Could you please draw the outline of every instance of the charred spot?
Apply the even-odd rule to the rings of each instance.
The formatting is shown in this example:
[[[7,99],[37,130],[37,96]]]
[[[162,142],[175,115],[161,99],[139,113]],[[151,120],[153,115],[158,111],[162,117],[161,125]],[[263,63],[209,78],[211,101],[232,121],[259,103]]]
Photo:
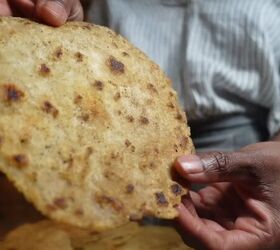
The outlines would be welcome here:
[[[82,26],[82,29],[89,30],[91,30],[92,26],[93,25],[87,24],[86,24]]]
[[[127,116],[126,117],[127,121],[131,123],[134,122],[134,117],[130,115],[129,115]]]
[[[39,69],[39,73],[43,76],[45,76],[49,75],[51,71],[49,67],[45,64],[41,64]]]
[[[82,208],[78,208],[80,209],[76,209],[74,212],[75,215],[79,217],[84,215],[84,212]]]
[[[163,206],[168,206],[168,202],[163,192],[157,192],[156,194],[155,192],[155,197],[158,205]]]
[[[167,105],[167,107],[171,108],[172,109],[176,108],[175,107],[175,105],[171,102],[170,101]]]
[[[74,160],[72,156],[70,155],[68,159],[63,160],[63,164],[66,164],[68,168],[71,168],[73,166]]]
[[[95,81],[93,85],[97,90],[102,91],[104,89],[104,85],[102,81]]]
[[[54,55],[57,59],[61,59],[61,58],[63,54],[62,47],[59,47],[55,50]]]
[[[133,146],[132,144],[130,148],[132,153],[134,153],[136,148],[135,148],[134,144]]]
[[[14,102],[18,102],[22,100],[25,95],[24,92],[19,89],[16,85],[12,84],[5,84],[7,85],[3,85],[4,97],[6,101],[10,103]]]
[[[185,136],[182,136],[180,139],[180,140],[179,144],[181,148],[186,148],[189,143],[189,138]]]
[[[88,114],[82,114],[80,117],[81,120],[85,122],[88,122],[90,118],[90,115]]]
[[[112,56],[110,56],[106,63],[109,67],[112,73],[117,74],[123,74],[125,70],[125,67],[123,63],[117,60]]]
[[[119,201],[116,199],[115,198],[104,195],[102,195],[98,197],[97,196],[96,200],[98,204],[102,207],[106,206],[107,205],[111,206],[115,211],[121,211],[123,208],[123,204]]]
[[[141,124],[145,125],[149,124],[149,122],[148,118],[147,118],[143,116],[141,116],[139,120]]]
[[[183,118],[182,114],[178,112],[176,116],[176,119],[180,121],[184,120],[183,119]]]
[[[28,174],[29,179],[33,182],[36,182],[37,180],[37,173],[36,172],[32,172],[29,176]]]
[[[29,138],[27,137],[23,137],[20,139],[20,143],[23,144],[27,144],[29,142]]]
[[[55,118],[58,116],[59,112],[49,101],[44,101],[43,105],[42,106],[42,110],[47,113],[52,115],[54,119]]]
[[[111,152],[111,159],[115,159],[119,158],[120,154],[119,152]]]
[[[120,111],[119,109],[117,112],[118,115],[121,115],[122,113],[121,109]]]
[[[182,187],[180,185],[176,184],[172,184],[170,188],[171,188],[172,193],[176,195],[177,196],[181,195],[183,190],[182,191]]]
[[[74,99],[74,104],[80,104],[83,98],[81,95],[76,95]]]
[[[169,96],[172,97],[174,96],[174,93],[173,92],[169,92]]]
[[[49,212],[52,212],[56,210],[57,208],[52,204],[48,204],[47,203],[46,208]]]
[[[151,169],[155,169],[156,168],[156,164],[154,162],[150,162],[149,165],[150,170]]]
[[[128,184],[125,189],[126,189],[126,193],[130,194],[133,193],[134,189],[134,185],[130,184]]]
[[[117,101],[121,98],[121,95],[118,91],[114,96],[114,100]]]
[[[125,143],[126,147],[129,147],[131,144],[131,142],[127,139],[126,138]]]
[[[23,154],[19,154],[12,156],[12,160],[16,167],[22,169],[20,168],[24,168],[28,166],[29,165],[29,161],[27,156]]]
[[[62,209],[66,209],[67,207],[67,203],[65,198],[56,198],[55,200],[54,198],[53,205],[56,207]]]
[[[123,53],[122,51],[122,55],[127,57],[128,56],[130,55],[128,53],[124,51]]]
[[[177,152],[178,152],[178,146],[179,145],[175,144],[172,146],[174,147],[174,151]]]
[[[75,55],[76,61],[79,62],[83,62],[84,56],[82,53],[78,52],[76,52]]]
[[[111,44],[116,48],[118,48],[118,45],[114,42]]]
[[[156,88],[153,84],[149,83],[147,85],[147,89],[151,91],[151,92],[158,93],[157,89]]]

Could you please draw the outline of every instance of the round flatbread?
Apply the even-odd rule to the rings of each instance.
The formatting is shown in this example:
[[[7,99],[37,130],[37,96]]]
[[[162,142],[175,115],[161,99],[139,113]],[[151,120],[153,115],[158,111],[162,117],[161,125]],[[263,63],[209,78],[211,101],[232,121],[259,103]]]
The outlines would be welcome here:
[[[7,250],[13,249],[22,250],[103,250],[192,250],[187,246],[185,245],[176,231],[172,227],[150,226],[139,226],[135,223],[129,223],[121,227],[96,235],[86,231],[45,220],[34,224],[29,224],[23,225],[10,232],[2,242],[0,242],[0,250]]]
[[[170,219],[177,216],[176,206],[187,191],[171,180],[171,167],[176,157],[194,152],[185,116],[178,104],[177,96],[165,74],[147,56],[127,42],[125,39],[106,28],[86,23],[70,22],[59,28],[53,28],[20,18],[0,17],[0,24],[0,168],[23,194],[45,215],[57,221],[99,231],[118,226],[147,215]]]

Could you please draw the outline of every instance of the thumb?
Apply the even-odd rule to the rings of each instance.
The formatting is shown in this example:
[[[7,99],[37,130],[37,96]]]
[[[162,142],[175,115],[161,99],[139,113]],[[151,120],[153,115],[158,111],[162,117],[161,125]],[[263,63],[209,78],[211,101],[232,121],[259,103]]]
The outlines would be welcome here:
[[[239,152],[212,152],[208,153],[201,153],[197,155],[192,155],[179,157],[175,163],[175,167],[181,176],[193,183],[201,183],[224,182],[235,182],[242,181],[257,180],[258,174],[258,164],[254,164],[254,159],[249,153]]]
[[[39,18],[46,23],[55,26],[60,26],[64,24],[67,20],[73,20],[82,21],[83,19],[83,10],[81,4],[79,0],[38,0],[36,4],[36,13]]]

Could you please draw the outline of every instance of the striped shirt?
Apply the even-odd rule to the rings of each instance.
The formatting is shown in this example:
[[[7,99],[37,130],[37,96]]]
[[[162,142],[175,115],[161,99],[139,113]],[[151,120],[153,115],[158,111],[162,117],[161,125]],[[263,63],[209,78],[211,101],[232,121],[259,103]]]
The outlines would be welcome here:
[[[124,36],[147,54],[164,69],[171,79],[190,120],[195,121],[206,118],[232,114],[244,114],[250,116],[255,116],[261,113],[267,114],[266,123],[271,135],[275,134],[280,128],[280,0],[141,0],[93,0],[88,10],[88,20],[95,23],[108,26]]]

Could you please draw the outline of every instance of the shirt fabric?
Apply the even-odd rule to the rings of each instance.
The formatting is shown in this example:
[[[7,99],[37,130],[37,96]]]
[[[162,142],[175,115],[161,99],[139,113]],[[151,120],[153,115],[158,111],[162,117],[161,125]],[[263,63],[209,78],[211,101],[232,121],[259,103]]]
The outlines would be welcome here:
[[[87,13],[88,21],[107,26],[126,37],[132,43],[145,52],[157,63],[163,68],[172,81],[190,121],[199,121],[209,118],[237,114],[255,117],[266,124],[271,136],[280,130],[280,79],[279,74],[280,66],[280,0],[141,0],[93,0]]]

